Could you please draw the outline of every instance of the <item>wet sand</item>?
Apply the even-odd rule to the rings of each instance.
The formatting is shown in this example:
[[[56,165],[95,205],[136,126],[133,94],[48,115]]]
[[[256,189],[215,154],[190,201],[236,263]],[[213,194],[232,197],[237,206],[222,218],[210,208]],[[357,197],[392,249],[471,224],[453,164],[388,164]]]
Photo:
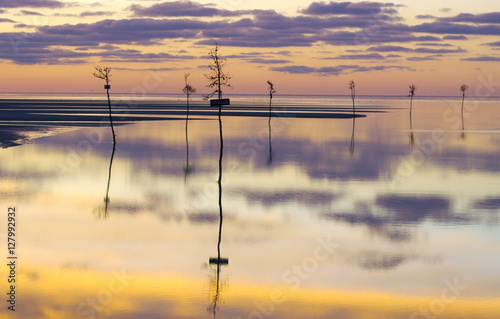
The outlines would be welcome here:
[[[83,100],[7,100],[0,100],[0,147],[4,148],[23,144],[36,137],[53,134],[56,129],[76,127],[103,126],[109,126],[109,114],[107,102],[102,100],[93,101]],[[115,125],[124,125],[139,121],[184,120],[187,112],[186,105],[179,102],[135,101],[112,101],[112,117]],[[362,107],[357,108],[354,115],[350,107],[313,107],[305,105],[277,105],[272,107],[271,117],[275,118],[342,119],[351,119],[355,117],[365,117],[366,113],[379,112],[384,112],[384,109],[378,109]],[[223,107],[222,116],[253,117],[269,117],[269,107],[262,105],[232,105]],[[209,101],[191,103],[189,112],[190,120],[210,120],[218,116],[218,107],[209,107]]]

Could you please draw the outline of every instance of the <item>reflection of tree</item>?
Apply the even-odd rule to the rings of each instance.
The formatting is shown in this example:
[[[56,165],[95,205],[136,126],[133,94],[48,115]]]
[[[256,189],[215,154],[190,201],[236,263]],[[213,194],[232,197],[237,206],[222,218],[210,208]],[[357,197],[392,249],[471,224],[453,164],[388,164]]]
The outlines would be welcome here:
[[[189,147],[188,132],[189,112],[189,108],[188,106],[187,111],[185,125],[185,129],[186,149],[186,164],[184,168],[185,178],[185,183],[187,179],[187,176],[191,173],[194,168],[189,164]]]
[[[269,153],[267,163],[267,165],[270,165],[272,163],[273,159],[272,142],[272,137],[271,120],[271,111],[269,114],[268,126],[269,146]]]
[[[462,126],[461,139],[464,140],[465,140],[465,136],[466,138],[465,133],[464,120],[463,113],[461,118],[462,122]]]
[[[109,191],[111,178],[112,166],[116,147],[116,143],[114,141],[113,145],[112,152],[110,160],[108,175],[108,179],[106,193],[104,199],[104,205],[95,209],[94,210],[94,214],[99,218],[106,219],[108,216],[108,205],[110,201],[109,198]]]
[[[274,84],[270,81],[267,81],[270,99],[269,102],[269,118],[268,122],[269,132],[268,137],[269,135],[269,154],[268,158],[267,165],[270,165],[272,162],[272,144],[271,127],[272,107],[272,102],[273,94],[277,92],[274,88]]]
[[[409,89],[410,105],[410,145],[412,149],[414,145],[414,138],[412,126],[412,107],[413,97],[415,96],[415,92],[417,88],[414,84],[410,84],[412,85],[409,85]]]
[[[350,154],[353,155],[355,147],[355,116],[353,116],[352,133],[350,147]]]
[[[461,139],[465,139],[465,135],[464,118],[464,107],[465,93],[468,89],[468,85],[464,84],[460,87],[460,90],[462,93],[463,94],[462,99],[461,114],[462,126]]]
[[[213,294],[210,307],[209,306],[208,311],[212,311],[215,319],[217,309],[217,305],[219,301],[221,289],[220,275],[221,271],[221,266],[228,265],[228,258],[221,258],[221,252],[220,245],[221,247],[222,230],[223,218],[222,195],[222,173],[223,151],[223,146],[222,123],[221,118],[219,113],[220,148],[219,163],[219,170],[218,185],[219,195],[218,199],[219,211],[219,228],[217,250],[217,257],[210,257],[209,262],[210,267],[215,266],[215,272],[214,277],[211,281],[211,286]]]
[[[412,117],[410,112],[410,128],[409,143],[412,149],[413,149],[414,143],[414,136],[412,124]]]

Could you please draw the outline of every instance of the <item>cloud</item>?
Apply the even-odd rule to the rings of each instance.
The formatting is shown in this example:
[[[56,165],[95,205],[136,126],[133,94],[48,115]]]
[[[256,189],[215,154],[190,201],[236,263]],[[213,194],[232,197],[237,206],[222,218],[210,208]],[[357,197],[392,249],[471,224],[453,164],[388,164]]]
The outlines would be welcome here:
[[[166,41],[180,39],[189,44],[213,46],[215,42],[227,47],[261,48],[311,47],[317,44],[341,46],[372,46],[371,52],[361,52],[339,56],[333,59],[368,60],[385,60],[381,52],[400,52],[434,54],[451,54],[467,52],[462,49],[431,48],[432,44],[428,44],[426,48],[378,51],[372,48],[382,46],[403,47],[403,43],[421,42],[432,43],[441,43],[449,37],[463,36],[460,28],[469,28],[469,33],[474,34],[478,32],[497,34],[500,29],[497,25],[485,25],[475,26],[441,21],[413,26],[404,25],[396,13],[391,12],[399,6],[380,2],[314,2],[301,13],[292,16],[281,14],[273,10],[256,10],[246,11],[219,9],[214,5],[201,4],[190,1],[159,2],[148,6],[136,4],[129,8],[135,14],[154,18],[109,19],[88,23],[36,26],[32,26],[34,32],[0,33],[0,58],[20,64],[45,63],[42,61],[56,61],[47,57],[55,48],[69,48],[63,53],[83,47],[90,49],[88,57],[98,57],[120,61],[118,54],[111,57],[109,52],[100,51],[96,52],[91,51],[105,44],[115,45],[164,46]],[[158,61],[163,55],[146,55],[139,52],[117,51],[123,54],[121,61]],[[282,64],[290,62],[275,54],[265,57],[246,58],[249,63],[272,64]],[[105,11],[85,11],[81,13],[74,13],[75,17],[108,16],[113,13]],[[319,72],[325,74],[336,74],[347,71],[328,67]],[[443,38],[429,34],[419,33],[445,33]],[[319,9],[323,9],[329,14],[319,14]],[[372,12],[380,12],[379,16],[372,16]],[[168,60],[174,57],[165,56]]]
[[[495,47],[500,47],[500,41],[496,42],[489,43],[483,44],[485,45]]]
[[[278,59],[270,59],[257,58],[253,59],[250,59],[246,61],[250,63],[263,64],[283,64],[292,62],[290,60]]]
[[[447,35],[443,37],[443,40],[468,40],[468,38],[466,36],[462,35]]]
[[[396,10],[394,9],[395,5],[391,3],[369,2],[362,2],[358,3],[348,2],[337,2],[331,1],[327,3],[325,2],[315,2],[311,3],[308,7],[300,12],[305,14],[314,15],[353,15],[357,16],[362,15],[374,15],[382,13],[396,13]]]
[[[494,25],[471,25],[456,23],[445,22],[441,21],[436,21],[438,22],[426,23],[411,27],[411,30],[415,32],[429,33],[440,34],[479,35],[496,35],[500,34],[500,26]]]
[[[336,57],[330,58],[325,58],[328,59],[337,59],[356,60],[385,60],[384,56],[378,53],[373,53],[369,54],[353,54],[341,55]]]
[[[0,4],[1,9],[2,8],[18,8],[22,7],[51,8],[58,8],[63,6],[63,3],[59,1],[53,0],[3,0]]]
[[[444,13],[451,12],[452,10],[451,8],[443,7],[445,8],[441,8],[439,11]]]
[[[422,53],[442,54],[457,53],[463,53],[467,51],[461,48],[453,49],[444,49],[422,48],[418,48],[414,49],[400,46],[392,46],[386,45],[388,46],[378,46],[369,48],[368,51],[375,52],[399,52]]]
[[[0,23],[14,23],[16,22],[10,19],[4,18],[0,18]]]
[[[96,11],[92,12],[88,11],[84,11],[77,16],[81,17],[98,16],[110,16],[114,14],[114,12],[108,11]]]
[[[500,62],[500,57],[494,56],[479,56],[481,57],[476,57],[466,58],[460,59],[463,61],[467,61],[486,62]]]
[[[410,57],[405,60],[409,61],[418,62],[423,61],[427,61],[440,60],[439,58],[443,57],[443,55],[427,55],[429,56],[421,57]]]
[[[486,24],[500,24],[500,12],[490,12],[492,13],[474,14],[463,13],[453,17],[439,18],[438,21],[451,22],[463,22],[467,23]]]
[[[432,15],[417,15],[416,18],[419,19],[435,19],[436,17]]]
[[[291,74],[314,74],[322,76],[337,76],[341,74],[348,74],[357,72],[361,72],[382,71],[389,69],[398,69],[402,70],[415,71],[414,69],[408,67],[402,66],[381,66],[367,67],[355,65],[341,65],[333,67],[320,67],[318,68],[306,66],[294,66],[274,67],[270,68],[271,71],[288,73]]]
[[[133,4],[129,8],[135,16],[152,17],[203,17],[226,16],[235,16],[243,14],[245,12],[224,10],[215,8],[211,5],[206,5],[188,1],[175,1],[169,2],[158,3],[148,7]]]
[[[26,10],[21,10],[21,14],[24,15],[41,16],[45,16],[44,14],[37,12]]]

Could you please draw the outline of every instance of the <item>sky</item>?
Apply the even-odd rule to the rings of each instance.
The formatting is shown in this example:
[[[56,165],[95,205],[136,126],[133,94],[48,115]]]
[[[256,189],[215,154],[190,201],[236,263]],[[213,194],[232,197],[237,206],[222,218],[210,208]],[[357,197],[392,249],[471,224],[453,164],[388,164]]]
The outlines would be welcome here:
[[[218,43],[220,52],[226,59],[226,71],[231,75],[233,88],[225,92],[237,94],[265,94],[268,79],[274,83],[278,94],[349,94],[348,81],[356,81],[357,94],[406,95],[409,83],[417,86],[417,95],[453,96],[462,94],[459,89],[463,83],[474,89],[489,79],[494,80],[500,70],[500,1],[476,0],[472,8],[470,1],[397,0],[388,2],[366,1],[314,1],[310,0],[268,1],[260,0],[172,1],[150,0],[114,0],[103,2],[92,0],[61,1],[57,0],[3,0],[0,4],[0,63],[3,72],[0,78],[0,92],[69,92],[86,93],[101,92],[103,84],[91,74],[95,65],[112,67],[112,92],[141,96],[152,93],[181,93],[186,72],[190,74],[189,81],[200,93],[207,93],[208,53]]]

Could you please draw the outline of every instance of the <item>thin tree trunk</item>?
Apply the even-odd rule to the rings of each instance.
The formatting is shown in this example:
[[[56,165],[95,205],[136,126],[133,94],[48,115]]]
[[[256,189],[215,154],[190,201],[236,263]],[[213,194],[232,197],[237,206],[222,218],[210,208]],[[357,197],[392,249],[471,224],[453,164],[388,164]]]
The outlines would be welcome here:
[[[111,104],[110,102],[109,89],[106,89],[107,93],[108,104],[109,112],[109,116],[110,122],[113,138],[113,143],[116,144],[116,141],[114,128],[112,118]]]

